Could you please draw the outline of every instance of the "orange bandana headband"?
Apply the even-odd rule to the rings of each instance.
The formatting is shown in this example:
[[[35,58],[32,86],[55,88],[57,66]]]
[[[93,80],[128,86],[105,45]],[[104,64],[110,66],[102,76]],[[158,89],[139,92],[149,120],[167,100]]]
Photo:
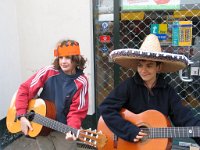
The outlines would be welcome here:
[[[79,43],[75,41],[68,40],[64,45],[59,45],[57,49],[55,50],[54,51],[54,56],[57,57],[64,56],[62,57],[76,55],[80,55],[80,50]]]

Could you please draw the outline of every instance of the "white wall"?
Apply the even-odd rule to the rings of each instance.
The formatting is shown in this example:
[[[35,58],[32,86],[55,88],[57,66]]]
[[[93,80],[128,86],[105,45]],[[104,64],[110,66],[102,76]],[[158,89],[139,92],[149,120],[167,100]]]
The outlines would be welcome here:
[[[19,44],[17,29],[16,3],[15,0],[1,0],[0,3],[0,67],[1,71],[0,76],[0,119],[4,118],[6,116],[8,107],[9,107],[12,96],[16,90],[19,85],[19,83],[21,80],[20,64],[19,59],[20,59],[19,52],[19,47],[18,42]]]
[[[20,65],[18,65],[17,69],[22,68],[17,73],[21,72],[21,76],[18,75],[18,80],[11,84],[15,90],[19,84],[19,80],[21,82],[25,80],[37,70],[43,66],[51,64],[54,58],[53,55],[53,51],[59,41],[61,40],[70,38],[79,41],[81,49],[82,54],[88,59],[87,68],[85,72],[89,79],[89,83],[90,103],[89,110],[88,114],[93,114],[95,109],[94,108],[94,72],[93,68],[94,64],[93,53],[93,36],[92,9],[92,0],[77,1],[73,0],[8,0],[11,1],[11,6],[15,8],[16,5],[17,18],[12,16],[11,20],[8,19],[8,15],[4,13],[5,15],[5,20],[11,27],[15,29],[16,35],[13,36],[14,38],[19,37],[19,41],[15,43],[16,45],[12,47],[15,51],[16,55],[20,56]],[[6,98],[2,97],[1,99],[4,98],[4,103],[8,104],[10,99],[7,96]],[[6,4],[5,8],[10,8],[10,4]],[[10,39],[5,39],[7,44],[9,43]],[[9,96],[13,94],[10,92],[6,91]],[[4,109],[2,118],[5,115],[5,111]],[[18,51],[16,51],[15,47],[19,47]],[[8,59],[7,55],[4,59]],[[4,31],[5,36],[7,31]],[[6,26],[4,30],[7,30]],[[16,63],[15,59],[13,62]],[[9,64],[11,62],[8,60]],[[3,0],[6,2],[7,0]],[[1,26],[1,30],[3,30]]]

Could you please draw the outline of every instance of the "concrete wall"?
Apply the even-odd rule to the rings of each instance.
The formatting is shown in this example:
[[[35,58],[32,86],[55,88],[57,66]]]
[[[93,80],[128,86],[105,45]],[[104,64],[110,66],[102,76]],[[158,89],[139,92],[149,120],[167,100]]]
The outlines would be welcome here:
[[[18,86],[21,81],[21,72],[19,49],[19,39],[17,27],[17,20],[16,5],[16,1],[14,0],[1,0],[0,3],[0,67],[1,71],[0,76],[0,119],[4,118],[6,116],[7,110],[11,100],[12,96],[16,90]]]
[[[0,119],[6,116],[7,109],[13,93],[16,90],[20,83],[24,81],[37,70],[43,66],[51,64],[54,58],[53,55],[53,51],[59,41],[70,38],[79,41],[82,54],[88,59],[87,68],[85,72],[89,79],[90,106],[88,114],[94,114],[94,74],[93,43],[92,0],[77,1],[73,0],[1,0],[0,5],[4,6],[5,10],[0,10],[0,17],[5,19],[3,26],[0,24],[1,33],[0,38],[3,38],[1,49],[2,52],[6,52],[7,55],[1,55],[2,59],[1,68],[4,72],[1,79],[4,79],[6,74],[6,79],[0,82],[4,82],[0,87],[0,93],[4,92],[4,95],[1,94],[0,100],[1,106],[5,106],[3,110],[1,108],[1,117]],[[5,71],[4,65],[8,66]],[[7,38],[8,30],[10,34]],[[8,81],[11,77],[13,81]],[[14,44],[10,42],[14,40]],[[12,53],[8,52],[12,50]],[[9,86],[6,84],[9,82]]]

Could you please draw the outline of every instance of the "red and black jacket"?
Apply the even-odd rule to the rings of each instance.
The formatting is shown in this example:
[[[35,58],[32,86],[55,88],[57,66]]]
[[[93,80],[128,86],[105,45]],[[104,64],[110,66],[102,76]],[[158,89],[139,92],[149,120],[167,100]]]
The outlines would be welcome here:
[[[25,114],[26,113],[29,100],[30,100],[37,96],[45,100],[53,101],[56,107],[56,120],[63,123],[75,128],[80,128],[82,120],[86,117],[88,109],[88,81],[82,70],[77,69],[77,73],[74,75],[67,75],[61,70],[56,69],[51,65],[41,69],[26,81],[20,85],[16,98],[16,105],[17,115]],[[39,90],[42,89],[42,93],[38,95]]]

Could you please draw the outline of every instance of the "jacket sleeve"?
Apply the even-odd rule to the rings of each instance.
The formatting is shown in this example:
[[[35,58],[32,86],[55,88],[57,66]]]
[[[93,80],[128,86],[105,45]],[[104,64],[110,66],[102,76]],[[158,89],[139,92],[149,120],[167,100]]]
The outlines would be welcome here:
[[[121,117],[121,116],[119,113],[122,108],[126,102],[128,99],[129,101],[129,92],[130,92],[128,84],[129,84],[129,80],[125,80],[127,81],[123,82],[114,89],[99,106],[99,111],[103,118],[106,124],[111,131],[121,138],[125,140],[133,142],[133,140],[136,136],[140,130],[139,128],[128,121],[127,121]]]
[[[53,67],[54,66],[48,66],[39,70],[26,81],[20,85],[19,89],[18,89],[16,97],[16,101],[15,105],[16,107],[17,115],[25,114],[27,110],[28,106],[28,104],[29,100],[33,99],[37,94],[39,90],[39,89],[43,87],[45,82],[48,78],[51,75],[55,74],[55,71],[51,71],[54,70]]]
[[[72,102],[70,106],[69,113],[68,112],[66,119],[67,117],[66,123],[67,121],[67,125],[71,126],[71,127],[79,129],[81,126],[83,119],[86,117],[88,109],[88,82],[87,78],[83,75],[82,75],[77,79],[75,81],[77,88],[77,90],[72,99]]]

